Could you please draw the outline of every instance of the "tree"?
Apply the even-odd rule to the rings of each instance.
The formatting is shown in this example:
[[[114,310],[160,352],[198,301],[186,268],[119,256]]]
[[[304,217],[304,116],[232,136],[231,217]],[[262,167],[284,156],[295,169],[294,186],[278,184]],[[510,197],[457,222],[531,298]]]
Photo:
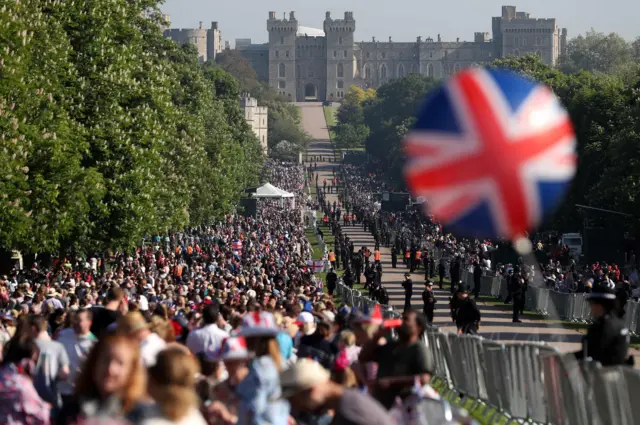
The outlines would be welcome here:
[[[361,123],[348,123],[340,124],[335,127],[335,142],[339,148],[354,148],[364,146],[364,143],[369,136],[369,128],[364,123],[360,122]]]
[[[215,63],[238,80],[240,90],[244,92],[252,92],[261,86],[258,81],[258,77],[255,71],[247,60],[240,51],[227,49],[217,55],[216,56]]]
[[[606,35],[592,29],[583,36],[583,34],[569,41],[567,48],[567,55],[559,58],[559,66],[560,70],[566,73],[576,73],[582,70],[606,73],[617,73],[622,72],[632,64],[634,59],[634,51],[632,45],[615,33]]]
[[[417,113],[419,105],[423,102],[426,93],[437,87],[438,83],[429,77],[413,73],[404,78],[393,80],[379,88],[375,99],[364,104],[364,123],[369,128],[370,134],[366,142],[367,152],[387,164],[392,163],[396,165],[392,174],[397,177],[401,175],[400,165],[402,156],[401,142],[407,125],[407,121]]]

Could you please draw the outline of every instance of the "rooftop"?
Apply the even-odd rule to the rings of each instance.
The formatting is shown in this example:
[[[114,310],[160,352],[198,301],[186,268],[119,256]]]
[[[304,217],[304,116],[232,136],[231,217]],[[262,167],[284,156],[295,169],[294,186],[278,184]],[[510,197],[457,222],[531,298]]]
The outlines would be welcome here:
[[[312,36],[310,37],[319,36],[325,36],[325,34],[324,30],[308,27],[302,26],[298,26],[297,36]]]

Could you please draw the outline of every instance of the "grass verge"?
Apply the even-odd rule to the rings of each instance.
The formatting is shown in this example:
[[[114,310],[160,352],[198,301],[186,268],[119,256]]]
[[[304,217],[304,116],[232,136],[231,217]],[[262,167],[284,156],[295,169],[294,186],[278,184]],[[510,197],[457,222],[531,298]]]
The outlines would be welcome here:
[[[329,129],[330,137],[333,141],[335,134],[332,129],[336,124],[336,118],[337,108],[328,106],[323,106],[324,115],[327,127]]]

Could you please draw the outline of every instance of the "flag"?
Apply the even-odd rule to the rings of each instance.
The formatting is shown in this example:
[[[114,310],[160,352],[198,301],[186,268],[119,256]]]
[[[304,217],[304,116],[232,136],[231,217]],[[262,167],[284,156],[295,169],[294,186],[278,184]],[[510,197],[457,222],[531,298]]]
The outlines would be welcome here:
[[[234,240],[232,243],[232,248],[234,251],[238,251],[242,250],[243,245],[242,241],[238,240]]]
[[[471,69],[459,73],[434,93],[422,109],[413,128],[407,134],[404,145],[408,160],[404,170],[407,182],[414,196],[423,196],[427,201],[424,205],[446,226],[450,226],[460,233],[471,236],[502,237],[512,239],[524,236],[527,231],[536,227],[549,212],[561,201],[576,168],[575,146],[576,139],[568,114],[550,88],[505,71],[482,69]]]

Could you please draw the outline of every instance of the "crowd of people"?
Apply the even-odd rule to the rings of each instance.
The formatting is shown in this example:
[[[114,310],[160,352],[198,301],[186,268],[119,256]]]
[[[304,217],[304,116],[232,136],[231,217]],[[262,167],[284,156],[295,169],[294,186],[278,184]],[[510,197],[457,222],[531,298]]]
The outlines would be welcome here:
[[[101,423],[156,424],[274,425],[303,424],[393,424],[405,415],[401,401],[417,394],[438,399],[429,385],[433,366],[420,339],[427,323],[420,312],[408,311],[394,328],[383,325],[373,311],[370,315],[348,308],[327,292],[308,264],[313,249],[305,235],[303,211],[317,203],[305,193],[305,172],[303,166],[270,162],[265,166],[265,179],[297,196],[287,209],[278,201],[259,201],[255,218],[232,213],[219,223],[155,237],[134,251],[54,261],[50,264],[34,264],[26,270],[15,270],[0,279],[2,366],[0,370],[0,414],[9,424],[86,424],[96,420]]]

